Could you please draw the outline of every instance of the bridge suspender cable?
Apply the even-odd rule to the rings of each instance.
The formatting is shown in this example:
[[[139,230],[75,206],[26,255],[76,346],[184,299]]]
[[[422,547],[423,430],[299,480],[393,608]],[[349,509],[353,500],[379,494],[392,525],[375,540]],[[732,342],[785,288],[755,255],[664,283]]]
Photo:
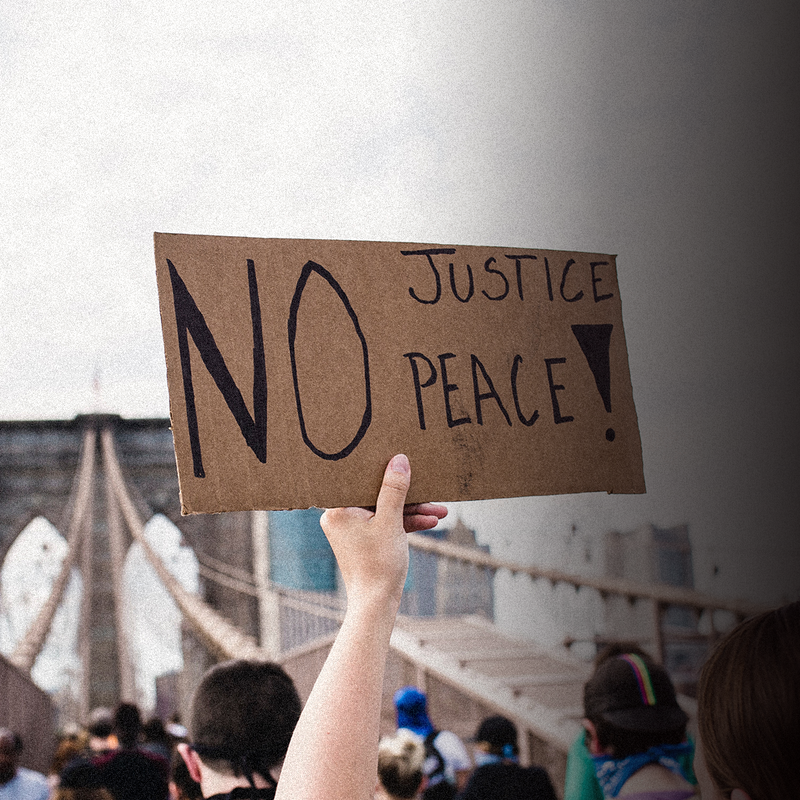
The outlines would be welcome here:
[[[126,630],[127,626],[124,612],[125,602],[123,596],[123,568],[125,556],[125,546],[122,527],[121,511],[106,464],[105,477],[106,516],[110,551],[116,631],[116,643],[120,682],[120,700],[130,702],[136,702],[136,692],[135,677]]]
[[[12,663],[25,672],[30,672],[45,642],[55,614],[69,580],[83,533],[94,481],[96,434],[94,429],[88,428],[84,431],[78,474],[77,491],[67,534],[68,550],[58,575],[53,584],[50,594],[33,622],[10,656]]]
[[[127,490],[116,455],[111,431],[105,428],[101,433],[101,442],[106,475],[112,486],[114,494],[133,538],[141,545],[146,557],[189,624],[212,652],[225,659],[240,658],[263,661],[268,659],[266,652],[258,646],[254,638],[243,633],[195,594],[188,592],[172,574],[146,540],[142,523]]]

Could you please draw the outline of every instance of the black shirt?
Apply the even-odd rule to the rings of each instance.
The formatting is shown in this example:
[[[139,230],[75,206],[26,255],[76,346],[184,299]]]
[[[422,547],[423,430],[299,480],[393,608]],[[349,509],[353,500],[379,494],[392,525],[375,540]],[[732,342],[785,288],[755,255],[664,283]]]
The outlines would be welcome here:
[[[463,791],[457,796],[457,800],[558,800],[547,772],[541,767],[523,768],[513,762],[499,762],[478,767],[473,773]]]

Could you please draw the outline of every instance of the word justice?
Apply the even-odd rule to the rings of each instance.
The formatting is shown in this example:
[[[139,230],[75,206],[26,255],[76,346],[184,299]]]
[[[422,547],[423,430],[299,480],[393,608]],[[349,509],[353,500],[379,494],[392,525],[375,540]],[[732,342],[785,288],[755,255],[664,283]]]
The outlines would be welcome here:
[[[578,263],[570,257],[560,269],[546,257],[540,258],[533,254],[503,254],[503,258],[512,263],[501,263],[492,255],[483,264],[483,275],[479,271],[477,279],[472,266],[467,263],[457,265],[451,261],[447,267],[439,257],[456,253],[456,248],[430,248],[418,250],[401,251],[402,255],[408,257],[424,257],[432,274],[433,284],[428,281],[426,286],[411,286],[408,290],[411,297],[421,304],[434,305],[442,299],[443,291],[442,271],[449,275],[449,288],[454,298],[464,304],[481,295],[490,301],[501,301],[516,294],[520,301],[525,300],[525,288],[530,287],[537,276],[543,273],[548,301],[560,300],[570,304],[591,297],[596,304],[614,297],[612,292],[604,291],[601,267],[610,265],[608,261],[591,261],[588,265]],[[501,267],[505,267],[515,279],[515,293],[508,276]],[[479,279],[487,286],[476,293],[476,283]]]

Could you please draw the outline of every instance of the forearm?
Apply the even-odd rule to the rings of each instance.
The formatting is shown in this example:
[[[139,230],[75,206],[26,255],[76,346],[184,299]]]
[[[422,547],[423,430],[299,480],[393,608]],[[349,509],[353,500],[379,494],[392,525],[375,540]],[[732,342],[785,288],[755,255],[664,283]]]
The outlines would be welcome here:
[[[340,631],[305,706],[292,739],[281,774],[276,800],[358,800],[370,798],[375,784],[383,679],[390,638],[400,598],[384,598],[358,604],[351,603]]]

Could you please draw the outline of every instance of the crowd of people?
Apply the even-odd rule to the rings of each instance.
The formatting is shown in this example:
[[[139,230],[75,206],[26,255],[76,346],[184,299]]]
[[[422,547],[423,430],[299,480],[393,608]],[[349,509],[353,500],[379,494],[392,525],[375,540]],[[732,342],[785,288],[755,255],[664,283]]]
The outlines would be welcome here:
[[[84,730],[61,740],[49,778],[18,766],[22,744],[14,732],[0,728],[0,800],[184,800],[289,800],[417,799],[422,800],[556,800],[556,790],[544,768],[520,765],[517,726],[504,716],[484,718],[471,738],[472,756],[459,736],[433,726],[423,691],[403,686],[394,696],[398,730],[391,736],[379,737],[384,666],[408,566],[407,532],[433,528],[447,511],[435,504],[404,505],[411,475],[408,460],[401,454],[389,462],[375,508],[329,509],[320,521],[335,554],[346,588],[349,603],[342,626],[304,708],[290,676],[277,664],[235,660],[216,665],[205,674],[194,694],[187,729],[164,730],[157,720],[143,726],[138,707],[124,702],[112,713],[97,709]],[[687,735],[687,718],[665,669],[634,644],[620,644],[600,653],[584,690],[583,731],[568,752],[565,800],[685,800],[699,795],[704,800],[787,800],[800,794],[800,602],[749,619],[720,641],[703,668],[698,693],[698,741]]]

